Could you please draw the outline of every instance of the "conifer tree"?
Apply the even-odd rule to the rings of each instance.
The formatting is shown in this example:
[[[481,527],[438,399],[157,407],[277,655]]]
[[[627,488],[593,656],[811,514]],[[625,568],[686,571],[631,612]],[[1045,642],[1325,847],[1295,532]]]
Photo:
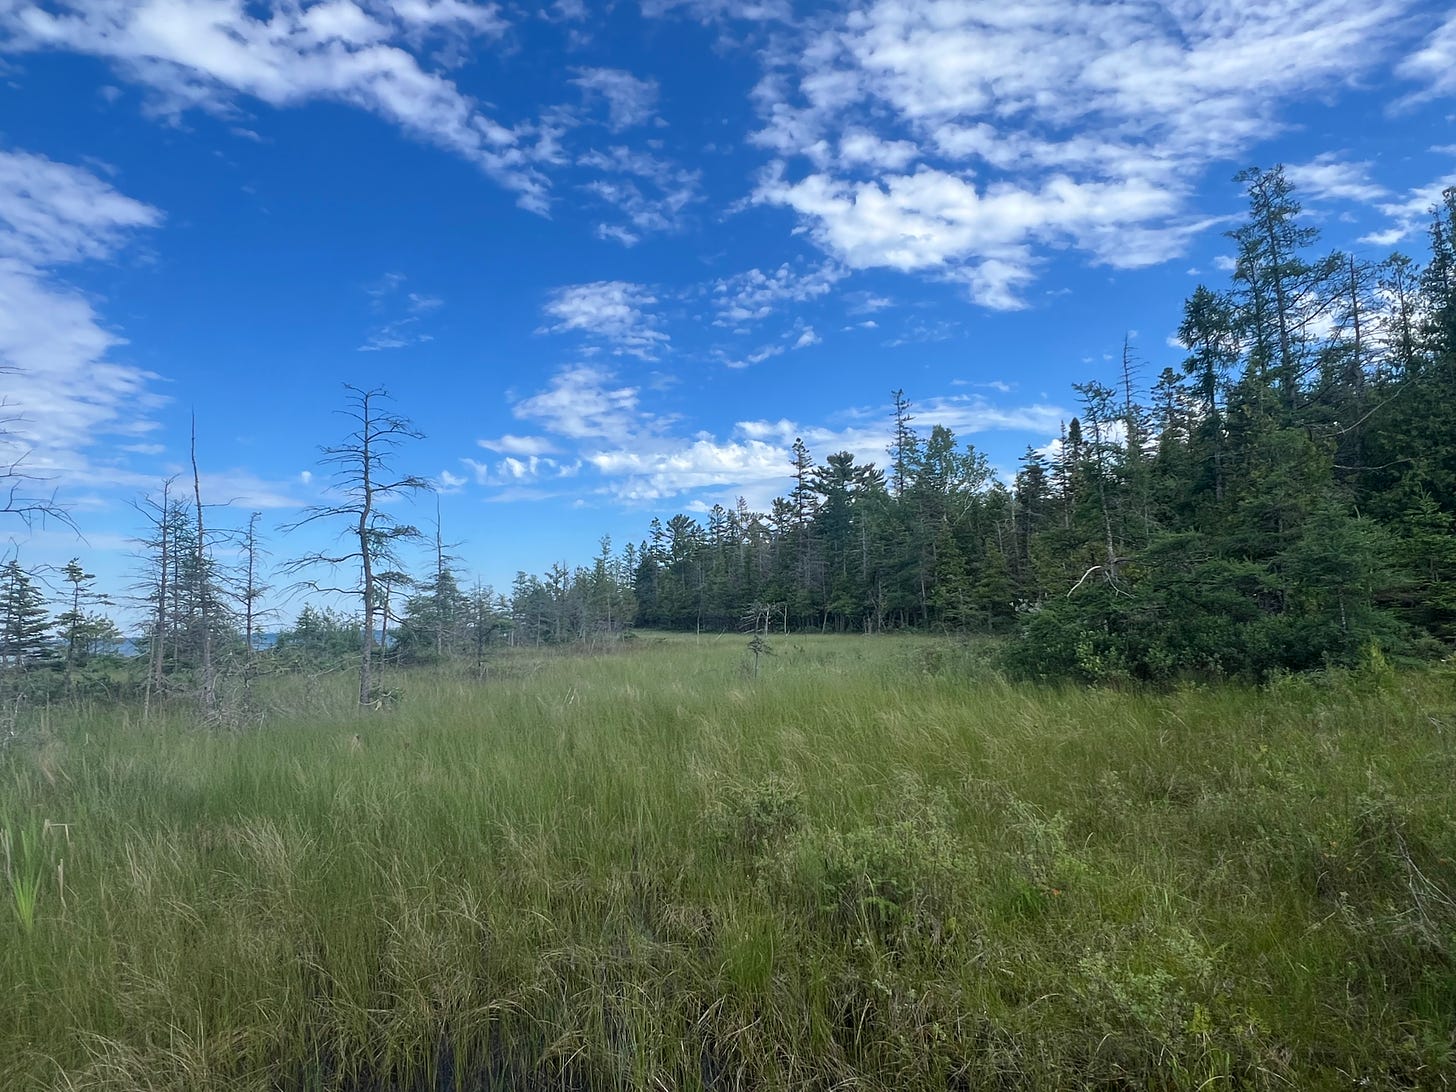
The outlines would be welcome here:
[[[18,559],[12,558],[0,571],[0,666],[7,665],[22,668],[46,657],[50,650],[51,623],[45,605],[45,597],[32,575],[21,567]]]
[[[60,572],[66,587],[64,597],[67,609],[55,617],[55,623],[65,647],[65,661],[68,671],[84,662],[89,651],[87,637],[89,624],[92,618],[86,607],[106,603],[106,598],[94,591],[95,575],[85,571],[77,558],[72,558]]]

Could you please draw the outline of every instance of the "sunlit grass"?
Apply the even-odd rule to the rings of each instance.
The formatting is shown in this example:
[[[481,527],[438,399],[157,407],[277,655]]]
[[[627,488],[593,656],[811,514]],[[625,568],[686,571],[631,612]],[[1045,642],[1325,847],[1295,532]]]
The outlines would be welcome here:
[[[383,717],[353,710],[349,679],[284,680],[264,697],[273,712],[261,729],[229,734],[97,707],[62,715],[0,757],[0,821],[30,908],[0,917],[0,1089],[339,1090],[602,1088],[1439,1088],[1454,1080],[1456,673],[1370,674],[1156,694],[1016,687],[988,669],[983,649],[927,640],[774,637],[755,678],[744,638],[642,638],[616,654],[558,656],[524,650],[502,660],[486,682],[442,672],[393,676],[403,700]]]

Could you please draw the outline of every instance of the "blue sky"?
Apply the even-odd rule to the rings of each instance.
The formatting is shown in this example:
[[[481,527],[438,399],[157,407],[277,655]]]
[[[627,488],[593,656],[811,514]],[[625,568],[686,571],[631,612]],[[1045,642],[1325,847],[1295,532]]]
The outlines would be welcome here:
[[[1230,177],[1244,165],[1284,162],[1326,244],[1378,259],[1395,248],[1424,253],[1425,210],[1456,176],[1456,15],[1441,4],[1385,0],[1006,2],[915,0],[808,6],[783,0],[560,0],[549,6],[433,0],[243,3],[236,0],[0,0],[0,348],[12,454],[46,475],[84,533],[2,528],[26,565],[60,564],[77,554],[115,590],[134,572],[135,500],[186,467],[189,416],[196,412],[205,489],[220,523],[240,524],[257,508],[270,530],[328,496],[316,449],[342,435],[343,383],[385,387],[425,434],[401,463],[439,483],[442,520],[468,575],[505,587],[516,570],[587,561],[600,535],[640,540],[649,519],[745,497],[757,507],[785,488],[789,444],[802,434],[818,461],[842,447],[883,462],[890,389],[905,389],[921,427],[944,422],[1006,470],[1075,411],[1072,382],[1111,378],[1126,334],[1148,382],[1182,355],[1169,342],[1182,300],[1201,280],[1221,287],[1241,198]],[[309,552],[317,540],[269,533],[275,558]],[[430,525],[433,500],[400,514]]]

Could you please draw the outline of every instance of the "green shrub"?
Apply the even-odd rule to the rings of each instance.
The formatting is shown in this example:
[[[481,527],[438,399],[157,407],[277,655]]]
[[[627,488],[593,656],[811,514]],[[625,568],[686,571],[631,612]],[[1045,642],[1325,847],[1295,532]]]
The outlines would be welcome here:
[[[804,822],[803,793],[797,786],[778,775],[770,775],[762,781],[746,786],[736,785],[722,788],[706,814],[707,825],[717,842],[733,853],[757,858],[802,827]]]

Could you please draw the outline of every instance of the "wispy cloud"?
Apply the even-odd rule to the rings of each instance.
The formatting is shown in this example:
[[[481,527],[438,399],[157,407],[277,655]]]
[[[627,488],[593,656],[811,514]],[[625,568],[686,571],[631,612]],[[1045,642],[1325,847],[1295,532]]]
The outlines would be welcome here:
[[[282,108],[311,100],[335,100],[376,114],[417,138],[453,151],[517,194],[521,205],[542,212],[549,202],[547,181],[537,168],[529,130],[501,124],[446,76],[426,70],[413,51],[432,37],[497,38],[507,26],[499,6],[454,0],[410,0],[366,9],[344,0],[306,6],[280,2],[255,5],[239,0],[69,0],[44,6],[21,1],[0,8],[4,48],[12,52],[64,50],[94,55],[112,62],[124,77],[149,89],[154,112],[173,117],[195,108],[227,115],[242,95]]]
[[[1443,190],[1456,185],[1456,172],[1452,172],[1426,184],[1412,188],[1388,201],[1380,202],[1377,206],[1380,212],[1390,218],[1389,226],[1367,234],[1359,240],[1363,243],[1379,246],[1393,246],[1426,229],[1430,225],[1432,210],[1441,204]]]
[[[507,455],[524,456],[552,454],[558,450],[555,444],[547,438],[538,436],[520,436],[512,434],[506,434],[496,438],[477,440],[478,445],[488,450]]]
[[[1456,94],[1456,12],[1452,12],[1424,41],[1421,47],[1402,61],[1397,70],[1400,75],[1424,85],[1406,99],[1407,103]]]
[[[105,325],[88,298],[55,276],[66,265],[111,258],[133,232],[160,224],[160,211],[126,196],[87,170],[26,153],[0,151],[0,365],[9,371],[3,378],[6,462],[25,455],[31,468],[64,476],[68,481],[94,484],[122,472],[93,465],[91,456],[119,437],[130,438],[132,447],[155,427],[148,414],[162,402],[154,388],[155,374],[115,357],[126,340]]]
[[[641,0],[642,12],[649,17],[660,17],[673,14],[681,14],[705,22],[716,22],[734,20],[757,22],[768,21],[789,22],[793,16],[793,7],[789,0]]]
[[[1286,179],[1294,185],[1302,197],[1315,200],[1345,200],[1366,203],[1376,201],[1390,193],[1385,187],[1371,180],[1369,174],[1372,165],[1368,162],[1352,162],[1342,159],[1340,153],[1328,152],[1319,155],[1311,162],[1300,164],[1285,164],[1284,171]]]
[[[860,461],[883,464],[893,433],[886,413],[867,423],[843,427],[786,420],[748,420],[738,422],[726,439],[701,434],[690,439],[661,439],[624,448],[599,450],[584,456],[586,462],[601,475],[600,492],[620,502],[646,504],[673,498],[701,497],[704,503],[731,503],[740,495],[762,509],[787,488],[790,471],[790,448],[795,439],[803,439],[817,460],[844,449],[853,452]],[[999,407],[978,396],[951,397],[928,400],[915,406],[917,425],[928,429],[938,423],[953,429],[963,441],[981,432],[1006,430],[1024,432],[1039,441],[1055,435],[1067,414],[1061,407],[1046,405]]]
[[[402,290],[407,278],[401,273],[389,273],[365,290],[371,298],[371,309],[386,319],[370,330],[362,344],[358,347],[358,351],[379,351],[403,348],[432,341],[434,335],[423,328],[423,321],[426,316],[442,307],[445,302],[440,298],[412,291]]]
[[[970,0],[875,0],[843,17],[824,17],[801,42],[772,51],[755,97],[764,123],[753,139],[773,157],[754,190],[757,202],[790,208],[822,249],[853,269],[883,268],[946,276],[965,285],[973,300],[993,309],[1019,308],[1046,252],[1071,246],[1096,263],[1132,269],[1168,260],[1211,223],[1191,209],[1196,184],[1210,165],[1236,157],[1281,128],[1281,109],[1298,97],[1355,79],[1390,56],[1405,29],[1406,0],[1318,0],[1260,5],[1185,3],[1152,8],[1136,0],[1087,5],[1041,0],[1006,7]],[[1317,161],[1324,182],[1351,192],[1357,176]],[[1433,59],[1444,55],[1444,38],[1430,46]]]
[[[289,484],[270,481],[245,468],[234,468],[223,471],[202,473],[200,482],[203,493],[209,504],[233,508],[238,511],[296,509],[304,502],[289,488]],[[175,471],[180,474],[185,469],[179,465]]]
[[[519,400],[513,405],[513,413],[519,419],[533,422],[548,432],[570,440],[601,439],[624,443],[641,432],[645,421],[639,409],[639,390],[635,387],[617,384],[613,373],[606,369],[588,366],[577,366],[565,369],[555,375],[547,389]]]
[[[712,324],[716,326],[746,330],[752,325],[771,316],[789,304],[806,302],[827,296],[836,284],[848,275],[848,271],[832,263],[824,263],[808,269],[799,269],[786,263],[768,272],[755,268],[715,281],[710,288],[710,302],[716,313]]]
[[[578,157],[578,166],[599,172],[603,176],[582,184],[581,188],[626,218],[626,224],[603,224],[597,230],[599,237],[615,239],[629,246],[634,245],[644,234],[673,232],[683,227],[685,210],[701,199],[701,172],[680,167],[651,153],[615,144],[606,150],[593,149]]]
[[[659,89],[656,80],[642,79],[623,69],[597,67],[577,69],[571,82],[581,89],[589,99],[598,99],[606,105],[608,127],[615,132],[648,124],[655,120]]]
[[[554,376],[546,388],[514,403],[514,413],[540,429],[544,436],[481,442],[496,452],[516,452],[494,462],[465,460],[482,485],[550,487],[564,478],[577,479],[571,487],[578,497],[597,497],[602,502],[649,505],[669,500],[683,504],[731,503],[738,495],[763,508],[785,489],[790,470],[789,450],[795,438],[803,438],[820,461],[835,451],[852,450],[861,461],[882,463],[893,432],[887,407],[839,413],[844,425],[766,419],[738,421],[725,436],[700,431],[685,435],[681,423],[668,415],[654,414],[644,406],[642,389],[621,384],[610,370],[572,366]],[[988,431],[1024,432],[1039,444],[1056,435],[1068,411],[1051,404],[999,405],[979,393],[927,399],[914,406],[918,429],[944,424],[965,440]],[[777,343],[773,356],[797,347],[787,341]]]
[[[0,151],[0,255],[38,268],[111,257],[134,229],[159,226],[162,218],[160,211],[122,194],[94,174],[84,169],[20,151]]]
[[[659,301],[645,286],[623,281],[599,281],[561,287],[552,292],[543,310],[554,321],[541,329],[553,333],[579,333],[593,342],[606,345],[615,355],[630,355],[645,360],[655,360],[668,344],[669,336],[659,328],[658,316],[651,309]]]

